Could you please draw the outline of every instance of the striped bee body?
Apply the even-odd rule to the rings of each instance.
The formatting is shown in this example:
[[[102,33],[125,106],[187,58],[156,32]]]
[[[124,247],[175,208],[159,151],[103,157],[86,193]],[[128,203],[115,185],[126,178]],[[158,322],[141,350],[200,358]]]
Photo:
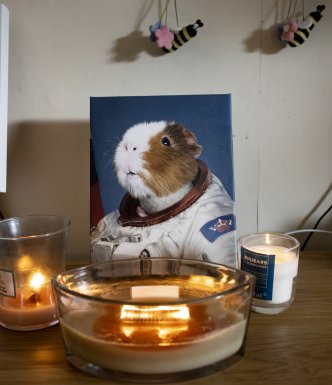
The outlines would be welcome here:
[[[203,27],[203,22],[202,24],[201,20],[197,20],[196,23],[187,26],[181,29],[178,33],[174,33],[174,39],[172,42],[172,46],[170,49],[163,47],[163,50],[167,53],[169,53],[175,51],[179,48],[184,44],[188,42],[189,40],[197,35],[197,29],[201,27]]]
[[[289,47],[297,47],[301,45],[307,40],[309,36],[311,31],[320,20],[322,17],[321,12],[325,9],[325,5],[321,5],[317,7],[316,11],[310,13],[305,20],[305,23],[309,25],[307,28],[298,28],[294,34],[294,39],[288,42]]]

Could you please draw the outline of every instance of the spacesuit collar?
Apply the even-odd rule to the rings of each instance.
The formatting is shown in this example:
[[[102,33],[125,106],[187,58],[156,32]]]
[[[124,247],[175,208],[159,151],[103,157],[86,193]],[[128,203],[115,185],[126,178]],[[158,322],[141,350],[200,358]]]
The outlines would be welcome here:
[[[139,205],[139,200],[132,197],[127,193],[123,198],[120,204],[120,208],[119,209],[120,215],[117,222],[123,227],[129,226],[142,227],[154,225],[165,221],[177,215],[185,210],[198,200],[205,192],[211,182],[211,174],[205,163],[201,160],[197,160],[198,168],[198,172],[193,184],[193,188],[179,201],[173,205],[165,209],[158,212],[152,213],[142,217],[137,214],[137,209]]]

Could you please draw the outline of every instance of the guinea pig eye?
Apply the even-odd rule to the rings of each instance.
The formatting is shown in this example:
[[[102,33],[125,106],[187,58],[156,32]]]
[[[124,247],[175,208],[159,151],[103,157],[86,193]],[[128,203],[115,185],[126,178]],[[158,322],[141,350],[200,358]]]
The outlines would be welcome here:
[[[163,145],[170,147],[171,145],[170,141],[167,137],[163,137],[161,141]]]

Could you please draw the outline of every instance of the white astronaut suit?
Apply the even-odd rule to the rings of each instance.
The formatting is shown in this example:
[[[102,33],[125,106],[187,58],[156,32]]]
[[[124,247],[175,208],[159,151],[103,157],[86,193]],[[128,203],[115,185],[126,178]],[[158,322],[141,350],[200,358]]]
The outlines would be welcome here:
[[[238,267],[236,255],[236,227],[234,211],[234,203],[217,177],[209,172],[206,166],[202,161],[198,161],[200,173],[199,177],[191,192],[175,205],[159,213],[140,217],[137,212],[138,202],[127,194],[120,205],[120,209],[108,214],[100,221],[92,239],[92,246],[91,263],[103,262],[115,259],[133,257],[155,257],[170,256],[174,258],[197,259],[223,264],[234,267]]]

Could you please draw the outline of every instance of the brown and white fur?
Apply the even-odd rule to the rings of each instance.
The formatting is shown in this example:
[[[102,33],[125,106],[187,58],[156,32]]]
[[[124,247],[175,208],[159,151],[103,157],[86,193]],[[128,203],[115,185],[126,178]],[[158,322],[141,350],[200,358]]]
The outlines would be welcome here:
[[[181,125],[164,121],[148,122],[137,124],[127,130],[115,151],[114,162],[116,174],[120,184],[132,197],[139,199],[141,208],[147,213],[154,213],[169,207],[180,200],[191,190],[193,181],[198,171],[196,159],[201,155],[202,148],[197,142],[194,134]]]

